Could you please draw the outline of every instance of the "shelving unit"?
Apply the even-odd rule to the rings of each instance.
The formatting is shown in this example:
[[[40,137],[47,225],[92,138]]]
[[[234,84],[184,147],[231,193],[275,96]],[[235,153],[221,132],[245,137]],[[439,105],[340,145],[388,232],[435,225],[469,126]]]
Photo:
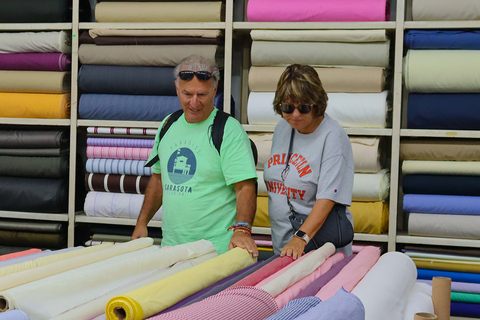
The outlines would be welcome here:
[[[411,0],[391,0],[391,21],[377,22],[291,22],[287,23],[271,22],[251,22],[243,21],[247,0],[242,1],[226,0],[225,22],[199,23],[100,23],[79,21],[79,0],[73,0],[73,16],[72,23],[8,24],[0,24],[0,32],[18,31],[67,30],[72,31],[71,116],[70,120],[32,119],[0,118],[0,126],[15,124],[31,126],[64,126],[70,128],[70,140],[69,205],[67,214],[52,214],[9,212],[0,212],[0,217],[39,220],[68,222],[68,246],[73,246],[75,237],[75,225],[88,223],[95,224],[135,225],[135,219],[127,219],[88,217],[75,210],[75,171],[77,164],[77,140],[80,130],[89,126],[113,127],[158,128],[161,122],[151,121],[111,121],[78,119],[78,94],[77,80],[79,65],[78,54],[80,30],[99,28],[126,29],[218,29],[223,31],[225,36],[224,61],[224,111],[233,111],[230,102],[230,95],[234,97],[236,115],[247,132],[273,133],[274,126],[262,125],[251,125],[247,123],[246,107],[248,96],[248,70],[250,66],[250,46],[249,31],[257,29],[300,30],[371,29],[386,29],[393,43],[391,55],[393,62],[391,66],[391,129],[344,128],[349,136],[380,136],[389,141],[390,169],[389,225],[388,232],[382,235],[355,234],[355,240],[386,243],[390,252],[396,250],[398,244],[422,244],[452,246],[480,247],[480,240],[436,238],[407,236],[399,227],[403,217],[401,202],[400,179],[400,162],[399,155],[401,139],[418,137],[480,139],[480,131],[446,130],[422,130],[406,129],[406,115],[405,94],[402,77],[404,50],[403,44],[404,32],[409,29],[435,29],[480,28],[480,21],[411,21]],[[253,231],[258,234],[269,234],[269,228],[257,228]],[[152,221],[148,226],[161,228],[161,221]]]

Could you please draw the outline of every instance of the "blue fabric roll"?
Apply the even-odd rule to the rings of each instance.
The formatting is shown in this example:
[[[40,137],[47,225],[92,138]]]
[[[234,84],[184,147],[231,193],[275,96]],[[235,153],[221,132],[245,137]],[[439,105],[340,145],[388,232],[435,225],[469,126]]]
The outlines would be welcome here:
[[[136,95],[155,95],[176,96],[176,92],[173,73],[173,67],[146,67],[124,66],[96,65],[83,65],[79,71],[78,79],[79,91],[86,93],[113,94]]]
[[[480,31],[476,30],[410,30],[405,33],[404,40],[406,48],[417,49],[457,49],[476,50],[480,49]]]
[[[446,93],[427,94],[417,93],[410,93],[408,99],[407,128],[414,129],[437,129],[460,130],[480,130],[480,114],[479,110],[480,98],[480,94],[476,93],[454,93],[450,94]]]
[[[87,159],[86,164],[86,171],[91,173],[114,174],[138,175],[143,176],[152,176],[151,167],[145,167],[146,161],[138,160],[111,159],[105,159]]]
[[[473,215],[480,215],[480,197],[470,196],[440,195],[418,194],[405,194],[403,200],[403,210],[407,212],[420,213],[452,214]]]
[[[480,196],[480,176],[452,175],[439,175],[417,174],[408,174],[403,177],[403,192],[406,194],[426,194],[443,195],[476,196]]]
[[[158,96],[136,95],[91,94],[84,94],[80,96],[79,107],[79,115],[81,119],[112,120],[152,121],[162,121],[166,116],[175,111],[181,109],[181,105],[177,96]],[[223,110],[223,94],[218,94],[214,100],[214,104],[218,109]]]
[[[475,318],[480,318],[480,304],[456,302],[452,301],[451,304],[451,311],[450,315],[453,316]]]
[[[468,273],[461,272],[445,271],[437,270],[421,269],[417,269],[417,278],[420,279],[431,280],[435,277],[447,277],[452,279],[452,281],[460,282],[475,283],[480,283],[480,274]]]
[[[273,315],[267,318],[266,320],[289,320],[296,319],[303,314],[312,308],[318,305],[322,301],[318,297],[312,296],[308,296],[310,297],[306,297],[292,300],[285,305],[282,309]]]

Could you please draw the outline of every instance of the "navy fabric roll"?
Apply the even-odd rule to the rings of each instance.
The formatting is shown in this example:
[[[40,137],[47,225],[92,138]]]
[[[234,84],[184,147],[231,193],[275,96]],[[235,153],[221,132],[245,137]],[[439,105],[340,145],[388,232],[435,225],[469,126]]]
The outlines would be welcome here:
[[[405,175],[403,179],[403,192],[406,194],[425,194],[448,195],[480,196],[480,176],[449,175],[437,175],[415,174]]]
[[[470,273],[459,272],[447,271],[436,270],[424,269],[417,269],[417,278],[420,279],[431,280],[435,277],[447,277],[452,279],[452,281],[459,282],[476,283],[480,283],[480,274]]]
[[[446,93],[431,94],[411,93],[408,99],[407,127],[411,129],[436,129],[459,130],[480,130],[480,114],[479,110],[480,98],[480,94],[476,93],[454,93],[450,94]]]
[[[113,94],[136,95],[155,95],[176,96],[176,91],[174,82],[173,67],[145,67],[123,66],[91,65],[83,65],[80,69],[78,78],[79,90],[86,93]]]
[[[83,119],[110,120],[156,121],[161,121],[169,114],[177,110],[181,109],[181,105],[177,96],[158,96],[136,95],[89,94],[84,94],[80,96],[79,109],[79,116]],[[218,109],[223,110],[223,94],[218,94],[214,100],[214,104]]]
[[[476,50],[480,49],[480,31],[476,30],[410,30],[405,33],[404,39],[406,48],[417,49],[453,49]]]
[[[475,318],[479,318],[480,316],[480,304],[470,303],[456,302],[452,301],[451,304],[451,311],[450,315],[453,316],[464,317]]]

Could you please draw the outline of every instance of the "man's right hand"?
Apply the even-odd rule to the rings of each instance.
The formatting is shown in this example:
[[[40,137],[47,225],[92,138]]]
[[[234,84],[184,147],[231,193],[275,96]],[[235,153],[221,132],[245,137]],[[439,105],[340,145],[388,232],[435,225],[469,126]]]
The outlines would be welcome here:
[[[148,231],[146,226],[140,225],[136,225],[136,226],[132,235],[131,240],[134,240],[140,238],[149,236],[148,235]]]

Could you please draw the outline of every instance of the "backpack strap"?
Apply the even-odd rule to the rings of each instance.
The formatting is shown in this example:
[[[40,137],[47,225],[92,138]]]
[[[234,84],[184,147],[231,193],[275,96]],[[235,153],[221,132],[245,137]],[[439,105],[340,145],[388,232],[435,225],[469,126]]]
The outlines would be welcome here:
[[[212,141],[219,155],[220,155],[220,150],[223,139],[223,137],[225,125],[230,115],[220,110],[218,110],[213,122],[212,129],[211,128]]]
[[[180,109],[171,114],[163,124],[162,128],[161,129],[159,137],[159,141],[161,141],[161,140],[167,131],[175,121],[177,121],[179,117],[183,114],[183,109]],[[159,162],[159,158],[158,153],[156,156],[146,163],[144,167],[150,167],[154,165],[158,160]]]

